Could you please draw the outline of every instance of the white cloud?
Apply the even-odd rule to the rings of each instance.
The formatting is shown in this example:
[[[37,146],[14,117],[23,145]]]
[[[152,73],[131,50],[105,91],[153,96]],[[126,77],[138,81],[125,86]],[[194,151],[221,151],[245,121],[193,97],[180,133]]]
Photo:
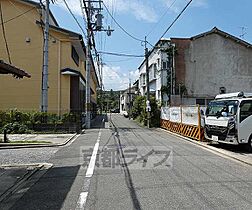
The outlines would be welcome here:
[[[130,75],[131,80],[132,84],[138,77],[138,70],[134,71],[130,71],[129,74],[127,74],[122,72],[121,68],[118,66],[114,66],[110,67],[105,65],[104,67],[103,65],[103,82],[106,90],[111,90],[109,89],[118,90],[123,90],[128,88],[129,84],[129,75]]]
[[[78,15],[82,16],[81,8],[80,5],[80,1],[78,0],[68,0],[66,1],[70,8],[73,13]],[[56,0],[54,4],[55,5],[60,7],[68,11],[68,10],[63,0]],[[38,0],[34,0],[32,1],[41,2]],[[52,4],[53,3],[49,4],[52,5]]]
[[[152,1],[149,1],[149,3],[145,0],[104,0],[104,2],[110,9],[115,8],[117,12],[128,13],[129,13],[135,16],[136,19],[141,21],[142,20],[148,22],[157,22],[158,18],[158,16],[153,8],[150,3]]]
[[[67,4],[68,4],[70,8],[73,13],[78,15],[81,16],[82,16],[82,13],[80,5],[80,1],[78,0],[67,0]],[[57,1],[57,5],[58,5],[62,8],[63,8],[68,11],[66,6],[63,0],[59,1]]]
[[[120,12],[126,14],[128,13],[135,16],[136,19],[141,21],[142,20],[148,22],[155,22],[158,20],[158,16],[153,8],[150,3],[152,1],[149,1],[149,3],[144,0],[104,0],[105,5],[111,10],[113,8],[118,12]],[[80,1],[78,0],[67,0],[67,2],[69,6],[73,13],[77,15],[82,16],[82,12],[80,6]],[[57,5],[62,8],[68,11],[65,4],[63,0],[57,0],[54,5]],[[40,1],[38,0],[34,0],[38,2]],[[105,12],[105,7],[104,10]]]
[[[170,7],[170,11],[177,13],[179,13],[186,5],[189,1],[190,0],[176,1],[174,4],[174,0],[160,0],[168,7]],[[206,2],[209,0],[195,0],[191,3],[191,7],[207,7],[208,3]]]

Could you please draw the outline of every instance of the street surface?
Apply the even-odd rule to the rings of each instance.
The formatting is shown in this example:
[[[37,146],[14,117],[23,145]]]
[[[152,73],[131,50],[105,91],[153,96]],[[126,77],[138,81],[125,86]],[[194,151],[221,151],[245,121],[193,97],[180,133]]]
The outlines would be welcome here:
[[[58,149],[50,148],[4,151],[0,151],[0,158],[8,159],[7,162],[18,159],[18,154],[24,163],[26,162],[22,156],[30,158],[34,156],[34,161],[52,163],[53,167],[46,172],[37,182],[32,185],[19,200],[9,199],[2,204],[12,205],[12,209],[68,209],[96,209],[100,210],[156,209],[252,209],[252,167],[243,163],[218,155],[192,143],[161,130],[142,128],[132,121],[117,114],[113,114],[107,118],[109,122],[101,123],[102,127],[88,130],[71,144]],[[160,158],[164,154],[168,156],[163,163]],[[36,154],[40,155],[41,160],[36,159]],[[8,155],[12,158],[3,157]]]

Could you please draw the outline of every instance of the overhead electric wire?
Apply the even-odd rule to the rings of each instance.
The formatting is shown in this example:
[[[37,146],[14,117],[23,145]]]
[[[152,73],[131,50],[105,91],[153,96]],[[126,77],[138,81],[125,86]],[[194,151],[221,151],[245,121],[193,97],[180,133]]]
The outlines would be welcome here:
[[[85,26],[87,23],[85,17],[84,10],[83,12],[82,0],[78,0],[80,1],[80,5],[81,9],[80,7],[82,14],[82,18],[84,22]]]
[[[145,56],[143,55],[139,55],[127,54],[119,53],[107,52],[101,51],[97,53],[111,55],[115,56],[128,57],[132,57],[141,58]]]
[[[133,39],[137,41],[143,42],[145,41],[134,36],[125,30],[117,21],[110,12],[108,8],[107,7],[103,1],[103,4],[108,13],[116,24],[117,24],[120,29],[129,36]]]
[[[171,4],[166,10],[159,20],[155,25],[152,29],[151,27],[151,29],[147,35],[145,36],[148,37],[151,33],[152,32],[153,32],[164,17],[168,12],[173,5],[174,5],[177,0],[174,0]]]
[[[122,62],[126,62],[131,60],[135,58],[133,57],[134,58],[129,58],[121,60],[105,60],[105,63],[108,63],[106,62],[111,63]]]
[[[163,37],[174,24],[179,18],[182,14],[192,2],[194,0],[190,0],[187,4],[179,14],[170,25],[165,31],[162,35],[159,40],[162,38],[163,38]]]
[[[0,14],[2,25],[1,23],[2,27],[2,30],[5,44],[8,58],[9,62],[9,64],[12,64],[11,59],[9,48],[6,36],[5,29],[4,24],[5,26],[3,19],[2,7],[2,3],[0,1],[0,13],[2,14]]]
[[[67,0],[63,0],[63,1],[65,4],[68,10],[74,19],[77,24],[81,30],[83,34],[85,37],[86,38],[87,37],[84,30],[75,16],[71,10],[67,2],[65,1]]]

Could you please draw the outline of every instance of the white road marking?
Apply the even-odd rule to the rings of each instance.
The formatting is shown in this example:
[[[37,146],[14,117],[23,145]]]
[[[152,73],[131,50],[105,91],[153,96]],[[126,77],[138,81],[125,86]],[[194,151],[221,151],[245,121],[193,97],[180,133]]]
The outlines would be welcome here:
[[[84,186],[85,191],[81,192],[79,197],[77,205],[76,210],[84,210],[86,201],[87,200],[89,185],[90,187],[90,179],[92,176],[93,175],[95,166],[97,153],[99,148],[99,144],[101,136],[101,129],[98,134],[98,137],[96,143],[94,147],[90,161],[86,172],[84,184],[83,186]]]
[[[81,192],[79,198],[76,209],[77,210],[77,209],[80,210],[84,209],[85,204],[87,199],[88,193],[89,192]]]

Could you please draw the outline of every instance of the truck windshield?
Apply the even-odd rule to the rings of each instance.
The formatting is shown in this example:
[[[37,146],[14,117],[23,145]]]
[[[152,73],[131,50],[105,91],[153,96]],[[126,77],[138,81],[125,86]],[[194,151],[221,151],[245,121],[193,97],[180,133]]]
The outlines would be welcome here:
[[[227,113],[227,116],[231,116],[236,115],[238,104],[239,102],[236,100],[223,100],[221,101],[214,101],[210,102],[207,108],[206,113],[207,116],[221,116],[222,111]]]

